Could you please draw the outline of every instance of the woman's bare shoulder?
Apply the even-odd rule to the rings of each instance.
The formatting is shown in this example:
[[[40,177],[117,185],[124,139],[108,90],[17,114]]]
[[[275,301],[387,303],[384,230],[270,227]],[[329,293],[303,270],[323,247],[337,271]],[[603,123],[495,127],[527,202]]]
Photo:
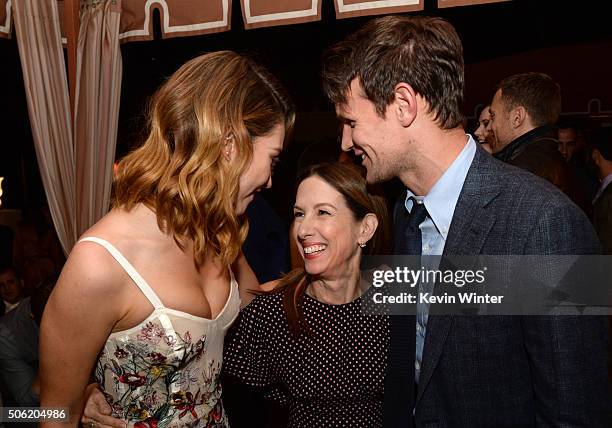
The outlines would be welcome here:
[[[111,211],[84,233],[71,250],[61,275],[60,282],[75,285],[84,290],[104,292],[118,292],[126,277],[125,271],[120,264],[105,246],[98,242],[85,240],[87,238],[97,238],[107,242],[116,248],[123,248],[125,242],[130,242],[129,237],[125,235],[124,226],[120,224],[121,219],[117,219],[115,213]]]
[[[269,292],[273,291],[277,289],[281,282],[280,280],[273,280],[260,285],[261,290],[265,292]]]

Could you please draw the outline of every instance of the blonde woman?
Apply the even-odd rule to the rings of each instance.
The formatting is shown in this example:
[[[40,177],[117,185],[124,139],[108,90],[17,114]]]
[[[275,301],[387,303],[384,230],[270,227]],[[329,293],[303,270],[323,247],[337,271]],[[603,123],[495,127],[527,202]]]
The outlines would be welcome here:
[[[150,110],[150,132],[143,145],[121,160],[115,185],[114,208],[85,234],[72,251],[46,309],[41,328],[41,406],[70,408],[70,426],[77,426],[82,412],[84,393],[92,371],[114,415],[130,426],[145,427],[194,426],[227,427],[218,380],[225,332],[239,312],[241,299],[245,305],[249,299],[239,289],[230,266],[246,268],[239,271],[250,273],[240,251],[248,228],[243,215],[255,192],[271,185],[271,168],[283,147],[286,132],[292,127],[294,115],[287,99],[273,78],[253,62],[232,52],[218,52],[194,58],[175,72],[153,97]]]

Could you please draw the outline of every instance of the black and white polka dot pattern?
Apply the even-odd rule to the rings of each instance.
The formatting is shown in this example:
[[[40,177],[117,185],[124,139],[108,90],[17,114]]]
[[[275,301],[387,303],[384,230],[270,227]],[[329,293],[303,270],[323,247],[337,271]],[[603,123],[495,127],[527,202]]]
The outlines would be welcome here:
[[[290,333],[288,323],[282,309],[282,296],[278,294],[259,296],[245,308],[226,339],[224,354],[224,369],[226,373],[250,385],[263,387],[267,398],[289,405],[289,427],[382,427],[382,417],[384,382],[389,336],[389,320],[387,316],[375,316],[363,314],[361,310],[362,298],[343,305],[327,305],[305,295],[303,304],[305,319],[313,335],[296,338]]]

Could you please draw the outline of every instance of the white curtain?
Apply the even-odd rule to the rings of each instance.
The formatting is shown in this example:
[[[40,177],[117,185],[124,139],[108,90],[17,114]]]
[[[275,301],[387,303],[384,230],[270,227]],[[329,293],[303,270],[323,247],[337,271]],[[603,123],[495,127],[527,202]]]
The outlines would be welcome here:
[[[77,51],[77,65],[76,102],[74,131],[76,146],[76,160],[77,230],[81,234],[104,215],[108,211],[112,181],[112,172],[115,153],[118,123],[122,65],[119,43],[119,28],[121,8],[121,0],[87,0],[81,2],[81,20]]]
[[[56,0],[13,0],[14,22],[23,74],[29,114],[35,148],[41,176],[55,227],[64,251],[68,253],[77,240],[75,192],[75,175],[73,141],[68,86],[60,33],[59,15]]]
[[[32,131],[40,172],[56,230],[64,251],[68,254],[80,235],[108,211],[117,133],[122,66],[119,45],[120,0],[85,0],[81,2],[81,22],[77,52],[77,67],[74,124],[71,119],[68,85],[61,39],[57,0],[14,0],[14,18]]]

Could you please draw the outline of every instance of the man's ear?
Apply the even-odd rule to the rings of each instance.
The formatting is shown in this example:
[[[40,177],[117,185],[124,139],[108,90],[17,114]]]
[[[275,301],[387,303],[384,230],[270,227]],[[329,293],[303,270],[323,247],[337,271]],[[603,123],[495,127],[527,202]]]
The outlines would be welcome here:
[[[376,215],[372,213],[368,213],[361,221],[360,234],[360,242],[367,243],[373,236],[378,226],[378,219]]]
[[[415,119],[417,114],[417,95],[411,85],[402,82],[397,84],[394,90],[394,99],[388,109],[392,108],[398,120],[403,127],[407,127],[411,125]]]
[[[594,148],[593,149],[591,155],[593,161],[595,165],[599,168],[603,157],[598,149]]]
[[[525,122],[529,118],[526,109],[522,106],[517,106],[511,110],[510,114],[511,124],[513,128],[520,128]]]

